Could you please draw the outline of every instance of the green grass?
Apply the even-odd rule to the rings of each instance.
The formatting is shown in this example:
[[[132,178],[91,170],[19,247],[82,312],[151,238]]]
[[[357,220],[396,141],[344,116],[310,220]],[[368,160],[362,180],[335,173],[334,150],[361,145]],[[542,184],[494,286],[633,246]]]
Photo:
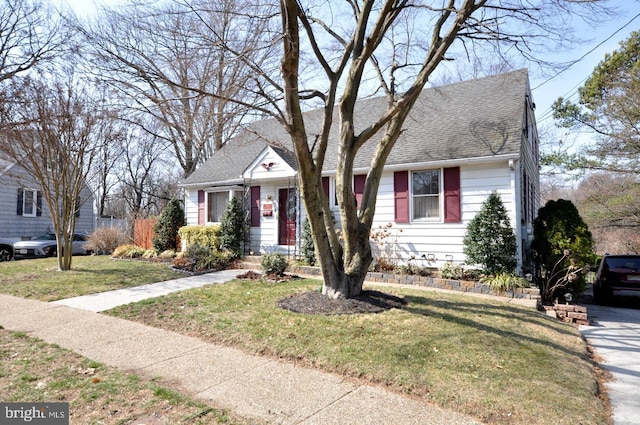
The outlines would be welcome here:
[[[168,268],[168,264],[139,261],[113,260],[106,256],[75,256],[72,263],[72,270],[62,272],[57,270],[57,263],[56,258],[34,259],[6,262],[0,262],[0,293],[47,301],[52,301],[77,296],[152,283],[181,277],[185,276]]]
[[[249,423],[227,412],[196,401],[150,381],[146,381],[134,375],[121,372],[61,348],[24,335],[0,329],[0,400],[7,402],[32,402],[53,401],[70,403],[70,423],[85,424],[126,424],[142,418],[155,417],[164,423],[213,424],[242,424]]]
[[[192,335],[211,341],[231,345],[256,353],[275,356],[390,387],[451,409],[470,414],[488,423],[533,424],[607,424],[607,409],[598,397],[598,388],[586,347],[576,328],[552,319],[530,308],[516,306],[497,301],[415,290],[383,289],[410,301],[406,308],[377,314],[338,316],[311,316],[292,313],[276,307],[277,300],[296,292],[316,290],[318,281],[308,280],[294,283],[268,284],[250,281],[238,281],[191,290],[114,309],[111,314]]]

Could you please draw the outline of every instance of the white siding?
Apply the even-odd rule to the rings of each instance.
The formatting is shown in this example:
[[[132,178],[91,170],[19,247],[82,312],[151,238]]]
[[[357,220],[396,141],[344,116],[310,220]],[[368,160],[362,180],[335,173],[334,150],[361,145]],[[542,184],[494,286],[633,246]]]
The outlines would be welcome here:
[[[394,222],[394,199],[393,172],[383,173],[380,183],[372,231],[386,227],[391,234],[387,241],[403,264],[413,257],[418,265],[429,266],[439,266],[448,261],[463,263],[465,259],[462,242],[466,232],[466,227],[479,211],[483,202],[494,189],[499,193],[508,212],[512,226],[515,230],[515,210],[509,162],[480,165],[461,166],[460,173],[462,223],[444,223],[443,219],[437,222],[416,221],[398,224]],[[339,217],[337,209],[333,211],[337,219]],[[427,261],[432,257],[436,261]]]
[[[186,189],[185,192],[185,213],[187,225],[198,225],[198,189]]]
[[[409,223],[396,224],[394,220],[394,195],[393,172],[385,172],[382,176],[379,189],[373,227],[373,231],[382,227],[387,228],[392,235],[386,240],[399,260],[403,263],[410,259],[419,265],[428,266],[440,266],[447,261],[458,263],[464,263],[463,241],[466,231],[466,227],[479,211],[483,203],[494,189],[499,193],[508,212],[512,226],[516,228],[516,210],[513,178],[515,174],[507,160],[498,163],[465,165],[460,166],[461,214],[463,220],[459,223],[444,223],[443,218],[436,222],[417,221]],[[250,227],[250,251],[263,253],[276,251],[292,253],[297,253],[296,247],[278,246],[278,190],[295,184],[293,177],[266,182],[255,178],[257,173],[251,181],[250,186],[259,185],[261,202],[260,219],[260,227]],[[185,200],[187,220],[189,224],[197,224],[197,190],[187,190]],[[263,206],[267,201],[273,203],[273,216],[262,216]],[[300,209],[298,224],[298,238],[300,237],[302,224],[305,216],[300,199]],[[334,207],[333,212],[340,228],[338,210]],[[332,178],[330,196],[333,196],[333,178]],[[271,195],[271,201],[267,200],[267,195]]]

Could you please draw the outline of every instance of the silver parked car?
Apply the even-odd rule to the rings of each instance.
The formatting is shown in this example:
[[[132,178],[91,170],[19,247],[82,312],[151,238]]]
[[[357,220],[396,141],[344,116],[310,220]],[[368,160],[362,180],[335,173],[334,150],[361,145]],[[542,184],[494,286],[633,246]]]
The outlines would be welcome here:
[[[0,261],[10,261],[13,257],[13,241],[8,240],[4,239],[0,239]]]
[[[16,259],[25,258],[52,257],[57,255],[57,250],[56,235],[53,233],[46,233],[48,234],[41,235],[30,240],[17,242],[13,244],[14,256]],[[73,246],[72,255],[91,253],[86,248],[87,234],[74,234],[74,239],[72,243]]]

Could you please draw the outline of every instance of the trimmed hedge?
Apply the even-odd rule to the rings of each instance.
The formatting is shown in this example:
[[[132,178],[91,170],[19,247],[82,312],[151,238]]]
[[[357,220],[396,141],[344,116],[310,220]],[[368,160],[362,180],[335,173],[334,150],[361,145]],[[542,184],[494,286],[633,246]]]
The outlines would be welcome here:
[[[218,251],[219,247],[221,231],[220,226],[216,225],[211,226],[183,226],[178,231],[181,240],[185,242],[187,247],[196,245],[210,248],[213,251]]]

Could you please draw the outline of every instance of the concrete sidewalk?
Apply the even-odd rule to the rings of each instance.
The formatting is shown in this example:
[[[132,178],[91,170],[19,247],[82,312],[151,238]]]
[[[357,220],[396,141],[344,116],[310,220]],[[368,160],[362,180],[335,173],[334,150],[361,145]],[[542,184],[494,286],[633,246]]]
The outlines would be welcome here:
[[[244,270],[230,270],[140,287],[49,303],[24,299],[0,294],[0,325],[8,330],[23,332],[78,353],[91,359],[147,378],[160,377],[175,389],[216,407],[226,408],[243,417],[276,424],[418,424],[450,425],[480,424],[475,419],[373,386],[360,384],[337,375],[304,368],[272,359],[251,355],[236,349],[207,343],[195,338],[100,314],[96,312],[138,300],[188,288],[223,282],[240,274]]]
[[[199,287],[211,284],[218,284],[227,282],[248,271],[249,270],[232,269],[187,277],[145,285],[76,297],[55,301],[52,303],[89,311],[98,312],[109,310],[118,306],[141,301],[147,299],[166,295],[170,293]]]

